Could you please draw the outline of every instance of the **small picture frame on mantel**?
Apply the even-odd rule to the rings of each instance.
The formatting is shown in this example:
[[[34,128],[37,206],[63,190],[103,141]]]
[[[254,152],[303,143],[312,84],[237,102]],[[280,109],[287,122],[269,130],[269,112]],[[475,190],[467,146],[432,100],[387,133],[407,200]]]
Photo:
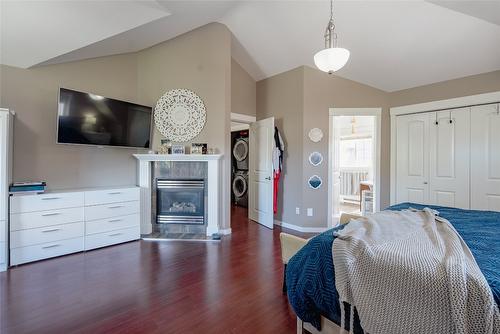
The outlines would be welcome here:
[[[182,155],[185,154],[185,146],[183,145],[172,145],[172,154],[178,155]]]
[[[207,149],[208,145],[205,143],[192,143],[191,146],[191,154],[207,154]]]

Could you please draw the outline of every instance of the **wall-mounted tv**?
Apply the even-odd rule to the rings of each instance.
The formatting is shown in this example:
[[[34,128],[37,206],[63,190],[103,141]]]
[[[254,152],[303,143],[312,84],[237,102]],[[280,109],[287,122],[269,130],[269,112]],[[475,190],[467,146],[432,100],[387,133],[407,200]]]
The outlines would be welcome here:
[[[63,144],[76,144],[139,148],[150,148],[152,107],[150,107],[113,99],[90,93],[81,92],[64,88],[60,88],[59,94],[57,128],[57,142]]]

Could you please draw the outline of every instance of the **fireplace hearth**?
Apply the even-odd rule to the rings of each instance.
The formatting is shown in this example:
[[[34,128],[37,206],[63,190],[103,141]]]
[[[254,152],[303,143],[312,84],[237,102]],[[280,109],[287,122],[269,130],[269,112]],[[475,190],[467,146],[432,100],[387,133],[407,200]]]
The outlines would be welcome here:
[[[205,181],[202,179],[166,179],[160,178],[156,180],[157,204],[156,224],[190,224],[203,225],[205,222]]]

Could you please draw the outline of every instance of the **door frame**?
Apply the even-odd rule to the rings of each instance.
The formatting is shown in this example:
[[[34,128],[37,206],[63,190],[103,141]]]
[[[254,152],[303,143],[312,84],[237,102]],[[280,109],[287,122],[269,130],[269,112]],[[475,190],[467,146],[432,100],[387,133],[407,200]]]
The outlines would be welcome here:
[[[381,152],[381,126],[382,108],[337,108],[333,107],[329,109],[329,133],[328,156],[328,226],[331,227],[338,225],[338,222],[333,215],[333,181],[331,176],[333,172],[333,153],[332,155],[334,136],[333,137],[334,126],[334,116],[375,116],[375,130],[374,134],[375,146],[375,153],[376,153],[374,170],[375,184],[374,182],[375,194],[375,210],[380,212],[380,198],[381,172],[380,168]]]
[[[500,103],[500,91],[496,91],[494,92],[466,96],[455,98],[434,101],[390,108],[390,132],[391,136],[390,149],[390,205],[396,204],[396,172],[397,150],[396,142],[397,138],[396,116],[403,115],[428,112],[466,107],[471,107],[476,105],[496,103]]]

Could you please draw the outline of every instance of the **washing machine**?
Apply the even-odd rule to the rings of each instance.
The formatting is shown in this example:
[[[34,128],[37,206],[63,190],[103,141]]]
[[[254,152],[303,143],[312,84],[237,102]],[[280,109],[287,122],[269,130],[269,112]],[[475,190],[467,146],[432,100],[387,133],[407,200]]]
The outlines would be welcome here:
[[[239,206],[248,207],[248,171],[239,170],[235,172],[232,184],[232,189],[234,197],[235,204]]]
[[[236,164],[236,169],[239,170],[248,170],[249,166],[249,161],[248,157],[249,149],[249,142],[248,137],[240,137],[242,138],[237,138],[233,147],[233,156],[235,160]]]

